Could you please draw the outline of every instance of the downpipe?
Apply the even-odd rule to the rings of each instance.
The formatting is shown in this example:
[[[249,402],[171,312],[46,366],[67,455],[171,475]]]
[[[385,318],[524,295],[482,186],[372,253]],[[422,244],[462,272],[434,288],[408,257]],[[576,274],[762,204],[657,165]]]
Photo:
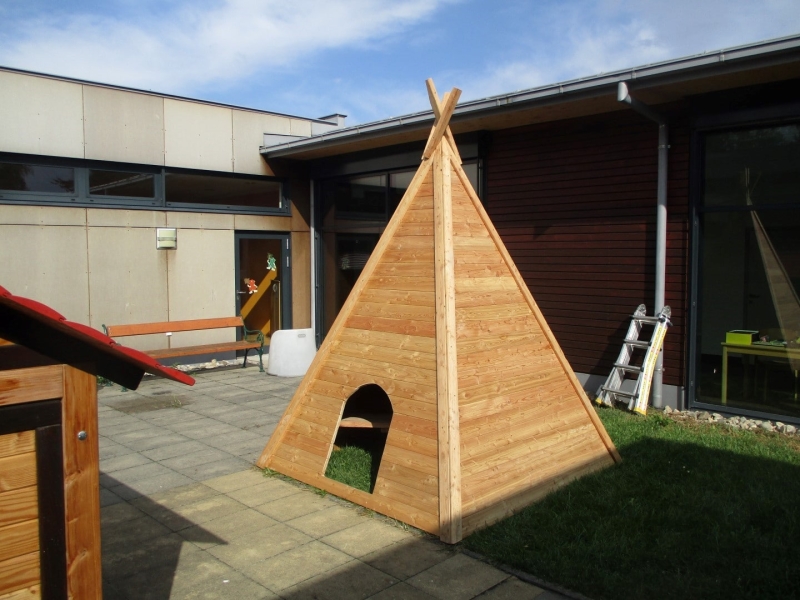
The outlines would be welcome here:
[[[655,276],[655,304],[653,314],[658,314],[664,308],[665,300],[666,262],[667,214],[667,186],[668,164],[668,126],[666,117],[643,103],[630,96],[628,88],[625,82],[618,82],[617,100],[628,104],[636,111],[659,125],[658,138],[657,213],[656,218],[656,253]],[[657,359],[652,385],[652,404],[654,408],[663,408],[663,356],[664,352],[663,347]]]

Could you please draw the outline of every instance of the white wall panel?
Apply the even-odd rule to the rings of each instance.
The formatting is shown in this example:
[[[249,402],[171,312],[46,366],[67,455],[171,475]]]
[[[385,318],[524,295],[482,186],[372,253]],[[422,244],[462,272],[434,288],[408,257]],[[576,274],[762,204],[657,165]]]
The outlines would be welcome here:
[[[234,247],[234,232],[230,230],[202,230],[184,229],[178,231],[178,249],[168,251],[169,285],[169,308],[170,320],[179,320],[235,316]],[[234,340],[236,332],[232,329],[177,333],[173,337],[173,345],[182,346]]]
[[[170,227],[194,229],[233,229],[234,225],[234,215],[230,214],[213,213],[167,212],[167,226]],[[178,231],[178,243],[180,244],[182,232]]]
[[[84,226],[86,222],[86,209],[82,208],[42,206],[26,206],[0,205],[0,224],[13,225],[63,225]]]
[[[166,98],[164,104],[165,148],[165,165],[170,166],[231,172],[233,156],[232,145],[232,120],[231,109]]]
[[[40,77],[0,71],[0,151],[80,158],[84,156],[82,85]]]
[[[84,113],[86,152],[86,158],[101,160],[158,165],[164,165],[164,101],[162,97],[85,85],[84,90]]]
[[[89,325],[89,303],[86,231],[85,227],[19,225],[0,225],[0,275],[0,284],[14,294],[33,299],[46,304],[62,314],[68,319]]]
[[[233,130],[234,172],[264,175],[273,175],[272,171],[259,153],[259,149],[263,142],[263,133],[289,135],[291,130],[291,120],[287,117],[237,110],[232,110]]]
[[[90,208],[85,210],[87,211],[87,223],[90,227],[94,226],[111,227],[148,227],[152,228],[151,245],[155,248],[155,237],[156,239],[155,227],[166,227],[166,212],[162,211],[133,210],[111,209],[94,209]]]
[[[155,249],[155,232],[153,228],[88,227],[90,309],[90,325],[101,330],[103,324],[110,325],[168,321],[167,251]],[[165,335],[155,336],[137,336],[118,340],[123,344],[141,350],[147,350],[167,347]]]

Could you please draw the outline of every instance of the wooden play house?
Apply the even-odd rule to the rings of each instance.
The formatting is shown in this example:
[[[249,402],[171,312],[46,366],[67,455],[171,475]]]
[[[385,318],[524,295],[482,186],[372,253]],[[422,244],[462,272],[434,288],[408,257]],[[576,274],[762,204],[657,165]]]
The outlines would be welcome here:
[[[73,323],[46,306],[26,298],[16,297],[0,286],[0,599],[47,598],[100,599],[102,595],[100,544],[99,469],[96,378],[98,374],[134,390],[146,371],[191,385],[195,381],[183,373],[163,367],[145,354],[115,344],[112,339],[84,325]]]
[[[423,154],[422,162],[400,204],[265,449],[258,463],[434,534],[451,543],[522,508],[564,483],[619,460],[618,454],[461,167],[459,154],[448,124],[461,91],[454,89],[440,101],[430,79],[427,84],[436,120]],[[385,444],[371,494],[325,478],[327,462],[340,429],[358,427],[386,429]]]

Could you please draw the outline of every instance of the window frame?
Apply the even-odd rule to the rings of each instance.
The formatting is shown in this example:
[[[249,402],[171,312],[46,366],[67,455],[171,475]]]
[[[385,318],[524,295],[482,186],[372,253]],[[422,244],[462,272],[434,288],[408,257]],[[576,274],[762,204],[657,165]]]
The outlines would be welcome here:
[[[87,208],[121,208],[139,210],[157,210],[161,211],[290,216],[289,183],[283,178],[245,174],[99,161],[72,159],[4,153],[0,153],[0,163],[8,163],[69,168],[74,169],[75,192],[52,193],[0,190],[0,205],[30,205],[67,206]],[[171,203],[166,201],[165,182],[168,173],[204,176],[220,176],[233,179],[245,179],[279,183],[279,207],[256,207],[231,204]],[[154,198],[110,195],[94,195],[89,192],[89,170],[97,170],[154,175]]]

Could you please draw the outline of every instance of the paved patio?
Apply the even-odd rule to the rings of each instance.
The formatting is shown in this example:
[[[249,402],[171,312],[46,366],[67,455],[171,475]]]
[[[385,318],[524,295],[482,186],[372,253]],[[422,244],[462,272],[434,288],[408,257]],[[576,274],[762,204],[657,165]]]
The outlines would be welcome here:
[[[463,599],[473,598],[550,600],[563,597],[527,583],[425,535],[329,495],[324,496],[304,485],[265,475],[253,466],[300,380],[271,377],[252,368],[200,371],[194,388],[148,377],[136,392],[115,386],[102,388],[99,393],[103,567],[105,599],[229,598],[246,599],[288,598]]]

